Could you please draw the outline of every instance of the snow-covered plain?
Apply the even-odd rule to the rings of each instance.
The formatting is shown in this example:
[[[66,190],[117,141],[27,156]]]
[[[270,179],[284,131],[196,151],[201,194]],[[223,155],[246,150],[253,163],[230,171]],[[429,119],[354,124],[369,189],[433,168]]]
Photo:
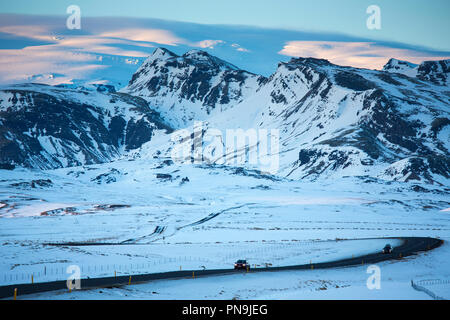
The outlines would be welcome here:
[[[430,236],[449,240],[450,223],[448,189],[444,186],[421,185],[418,193],[416,184],[349,177],[338,180],[319,180],[311,182],[276,179],[247,170],[238,170],[230,167],[171,164],[158,159],[141,159],[136,160],[126,159],[107,164],[42,171],[21,169],[0,171],[0,281],[2,285],[16,283],[35,282],[67,279],[66,268],[70,265],[80,265],[82,278],[126,274],[193,269],[231,267],[236,259],[248,259],[252,265],[289,265],[333,260],[378,251],[387,243],[397,246],[400,241],[392,239],[373,240],[368,238],[409,236]],[[99,299],[137,298],[154,299],[197,299],[260,298],[264,299],[319,298],[381,298],[396,299],[429,297],[409,286],[411,280],[435,279],[450,280],[450,249],[446,242],[441,248],[409,258],[382,263],[382,290],[368,290],[365,283],[368,277],[365,266],[330,270],[263,273],[184,280],[160,281],[119,289],[104,289],[65,293],[50,293],[28,296],[32,298],[72,299],[77,298]],[[117,245],[55,246],[47,244],[69,242],[113,243]],[[30,187],[30,181],[51,180],[51,185]],[[439,288],[441,296],[449,296],[450,285]]]

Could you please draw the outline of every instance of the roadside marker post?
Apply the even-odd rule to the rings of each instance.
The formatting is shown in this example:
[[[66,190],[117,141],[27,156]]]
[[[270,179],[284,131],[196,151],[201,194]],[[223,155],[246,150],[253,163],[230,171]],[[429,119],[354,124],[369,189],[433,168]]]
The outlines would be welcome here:
[[[131,283],[131,276],[130,274],[129,279],[128,285],[132,284]]]
[[[17,288],[15,288],[14,291],[14,300],[16,300],[17,296]]]
[[[31,276],[31,282],[33,285],[34,282],[33,273]]]
[[[195,279],[195,275],[193,270],[192,274],[192,278]]]

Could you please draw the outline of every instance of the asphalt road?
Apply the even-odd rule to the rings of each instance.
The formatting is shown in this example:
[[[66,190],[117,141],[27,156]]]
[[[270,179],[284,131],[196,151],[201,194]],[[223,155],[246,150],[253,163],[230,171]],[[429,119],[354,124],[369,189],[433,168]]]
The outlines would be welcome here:
[[[332,268],[353,266],[367,264],[372,264],[388,260],[399,259],[416,254],[421,251],[425,251],[433,249],[441,245],[443,240],[425,237],[403,237],[395,238],[393,237],[384,239],[398,239],[403,240],[402,244],[394,248],[393,252],[389,254],[384,254],[380,252],[370,254],[341,260],[311,264],[276,267],[251,268],[249,272],[253,273],[258,272],[271,272],[293,270],[300,270]],[[244,270],[234,270],[231,264],[235,261],[230,261],[230,269],[189,270],[133,275],[131,277],[131,284],[141,283],[153,280],[185,278],[199,277],[216,275],[233,274],[240,272],[247,272]],[[14,285],[0,286],[0,298],[12,298],[16,288],[18,296],[29,294],[38,293],[63,289],[67,290],[66,281],[57,281],[29,284],[18,284]],[[82,279],[81,280],[81,288],[85,289],[103,287],[108,287],[128,285],[129,281],[129,275],[124,276]]]

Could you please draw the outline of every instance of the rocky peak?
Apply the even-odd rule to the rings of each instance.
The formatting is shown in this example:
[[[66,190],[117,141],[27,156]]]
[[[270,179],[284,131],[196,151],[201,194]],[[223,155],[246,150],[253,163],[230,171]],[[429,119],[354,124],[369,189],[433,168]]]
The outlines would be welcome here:
[[[247,91],[254,91],[263,77],[245,71],[202,50],[191,50],[180,56],[174,55],[167,57],[168,52],[155,51],[154,55],[159,56],[164,53],[165,59],[154,59],[150,56],[148,61],[141,66],[133,76],[128,86],[121,91],[143,97],[152,105],[156,107],[175,127],[184,126],[196,119],[203,119],[216,109],[222,110],[232,106],[243,99]],[[179,112],[175,112],[174,105],[180,106]]]
[[[397,70],[401,70],[404,68],[412,68],[410,69],[417,67],[418,65],[407,61],[395,59],[396,58],[391,58],[384,66],[382,70],[387,71]]]
[[[296,57],[298,58],[293,58],[287,63],[290,65],[312,65],[325,66],[329,66],[333,64],[326,59],[322,59],[310,57]]]
[[[450,59],[445,60],[433,61],[425,61],[418,66],[417,74],[417,78],[422,79],[420,80],[430,81],[436,84],[441,85],[450,85],[450,75],[449,77],[450,69]]]
[[[230,63],[227,62],[216,57],[211,55],[205,51],[201,50],[190,50],[181,56],[188,62],[196,65],[200,64],[205,65],[212,68],[217,68],[233,70],[239,70],[239,68]]]
[[[165,48],[159,47],[154,50],[154,51],[148,59],[152,59],[153,60],[158,59],[162,59],[164,60],[175,57],[178,57],[178,55],[167,49]]]
[[[450,59],[433,61],[423,61],[420,65],[414,64],[410,62],[391,58],[382,70],[387,72],[400,73],[410,77],[415,77],[421,80],[431,82],[434,84],[443,85],[449,85]]]

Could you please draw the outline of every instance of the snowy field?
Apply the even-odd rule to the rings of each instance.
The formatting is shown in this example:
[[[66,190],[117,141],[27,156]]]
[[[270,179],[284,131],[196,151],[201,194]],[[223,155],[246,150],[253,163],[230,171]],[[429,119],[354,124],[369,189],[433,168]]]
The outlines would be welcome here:
[[[124,160],[109,164],[41,171],[18,169],[12,171],[0,170],[0,285],[19,283],[35,282],[67,279],[66,268],[70,265],[80,265],[82,277],[92,277],[167,271],[208,268],[232,268],[236,259],[248,259],[252,266],[278,266],[329,261],[379,251],[387,243],[398,246],[399,240],[387,239],[375,240],[369,238],[412,236],[427,236],[450,240],[449,190],[445,187],[343,177],[339,180],[307,182],[268,178],[255,172],[222,167],[176,165],[156,159],[140,159],[135,161]],[[39,294],[29,298],[72,299],[117,299],[126,298],[149,299],[306,299],[373,299],[428,299],[427,295],[411,288],[410,280],[450,279],[450,249],[446,243],[438,249],[401,260],[381,263],[382,290],[367,290],[366,266],[328,270],[276,272],[154,282],[121,288],[90,290],[67,294],[63,292]],[[450,297],[450,284],[439,286],[439,295]],[[72,246],[69,242],[110,245]]]
[[[25,296],[21,299],[171,299],[304,299],[418,299],[422,300],[431,299],[426,293],[412,289],[410,279],[430,279],[438,275],[449,280],[448,261],[450,249],[447,242],[441,247],[413,258],[409,258],[399,261],[384,262],[379,264],[381,272],[381,284],[380,289],[367,289],[366,282],[368,277],[367,266],[362,266],[324,270],[287,271],[281,272],[249,273],[191,279],[169,280],[162,280],[116,288],[103,288],[68,292],[67,290]],[[450,285],[430,285],[426,288],[446,299],[450,299]]]

